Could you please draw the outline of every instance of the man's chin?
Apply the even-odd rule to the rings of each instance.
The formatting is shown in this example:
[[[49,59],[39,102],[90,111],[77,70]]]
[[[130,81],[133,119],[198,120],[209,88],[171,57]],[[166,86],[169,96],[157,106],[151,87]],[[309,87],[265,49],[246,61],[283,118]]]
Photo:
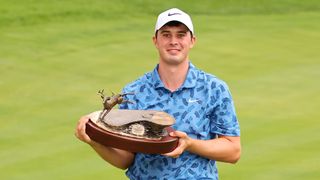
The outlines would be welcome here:
[[[178,65],[184,62],[185,61],[181,58],[177,57],[169,57],[171,58],[167,58],[166,63],[167,63],[171,65]]]

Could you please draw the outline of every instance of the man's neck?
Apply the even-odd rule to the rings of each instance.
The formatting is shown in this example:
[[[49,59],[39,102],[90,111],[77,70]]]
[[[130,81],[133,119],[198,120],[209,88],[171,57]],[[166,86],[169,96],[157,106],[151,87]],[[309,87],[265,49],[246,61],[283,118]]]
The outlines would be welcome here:
[[[172,92],[176,91],[176,90],[182,86],[186,78],[189,67],[189,61],[186,61],[178,65],[172,65],[160,62],[159,65],[158,72],[161,80],[166,88]]]

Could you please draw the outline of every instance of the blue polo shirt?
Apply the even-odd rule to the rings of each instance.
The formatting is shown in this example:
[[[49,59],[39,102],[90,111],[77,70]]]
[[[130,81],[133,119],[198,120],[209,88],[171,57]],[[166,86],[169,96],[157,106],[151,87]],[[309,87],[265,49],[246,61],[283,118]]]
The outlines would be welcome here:
[[[128,103],[119,105],[121,109],[159,110],[169,113],[177,120],[173,127],[175,129],[187,133],[189,137],[196,139],[207,140],[215,138],[218,134],[229,136],[240,136],[240,130],[232,98],[226,83],[214,76],[206,73],[198,69],[191,63],[189,63],[189,69],[185,81],[181,87],[173,92],[165,88],[158,74],[158,66],[151,72],[147,73],[135,81],[127,85],[122,92],[133,92],[136,94],[127,96],[128,100],[135,102],[134,104]],[[147,179],[145,180],[156,179],[218,179],[218,174],[216,166],[216,162],[192,153],[186,151],[177,158],[172,158],[161,155],[136,153],[134,162],[128,169],[126,173],[129,178],[134,180]]]

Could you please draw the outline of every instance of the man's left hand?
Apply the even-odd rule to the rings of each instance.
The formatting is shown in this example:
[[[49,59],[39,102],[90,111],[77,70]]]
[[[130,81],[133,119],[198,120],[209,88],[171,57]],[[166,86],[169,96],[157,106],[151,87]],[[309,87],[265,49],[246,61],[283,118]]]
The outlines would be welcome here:
[[[189,147],[191,142],[191,138],[184,132],[180,131],[175,131],[170,133],[170,136],[174,137],[178,137],[179,139],[178,146],[172,151],[168,153],[162,154],[169,157],[177,158]]]

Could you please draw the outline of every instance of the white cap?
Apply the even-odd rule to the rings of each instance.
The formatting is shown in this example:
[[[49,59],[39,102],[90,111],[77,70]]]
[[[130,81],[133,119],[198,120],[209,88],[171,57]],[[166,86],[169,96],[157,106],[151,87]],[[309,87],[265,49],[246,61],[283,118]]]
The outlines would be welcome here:
[[[177,21],[182,23],[187,26],[188,29],[194,34],[193,24],[191,19],[189,15],[182,11],[176,8],[172,8],[172,9],[167,10],[159,14],[155,27],[155,32],[158,30],[167,23],[171,21]]]

